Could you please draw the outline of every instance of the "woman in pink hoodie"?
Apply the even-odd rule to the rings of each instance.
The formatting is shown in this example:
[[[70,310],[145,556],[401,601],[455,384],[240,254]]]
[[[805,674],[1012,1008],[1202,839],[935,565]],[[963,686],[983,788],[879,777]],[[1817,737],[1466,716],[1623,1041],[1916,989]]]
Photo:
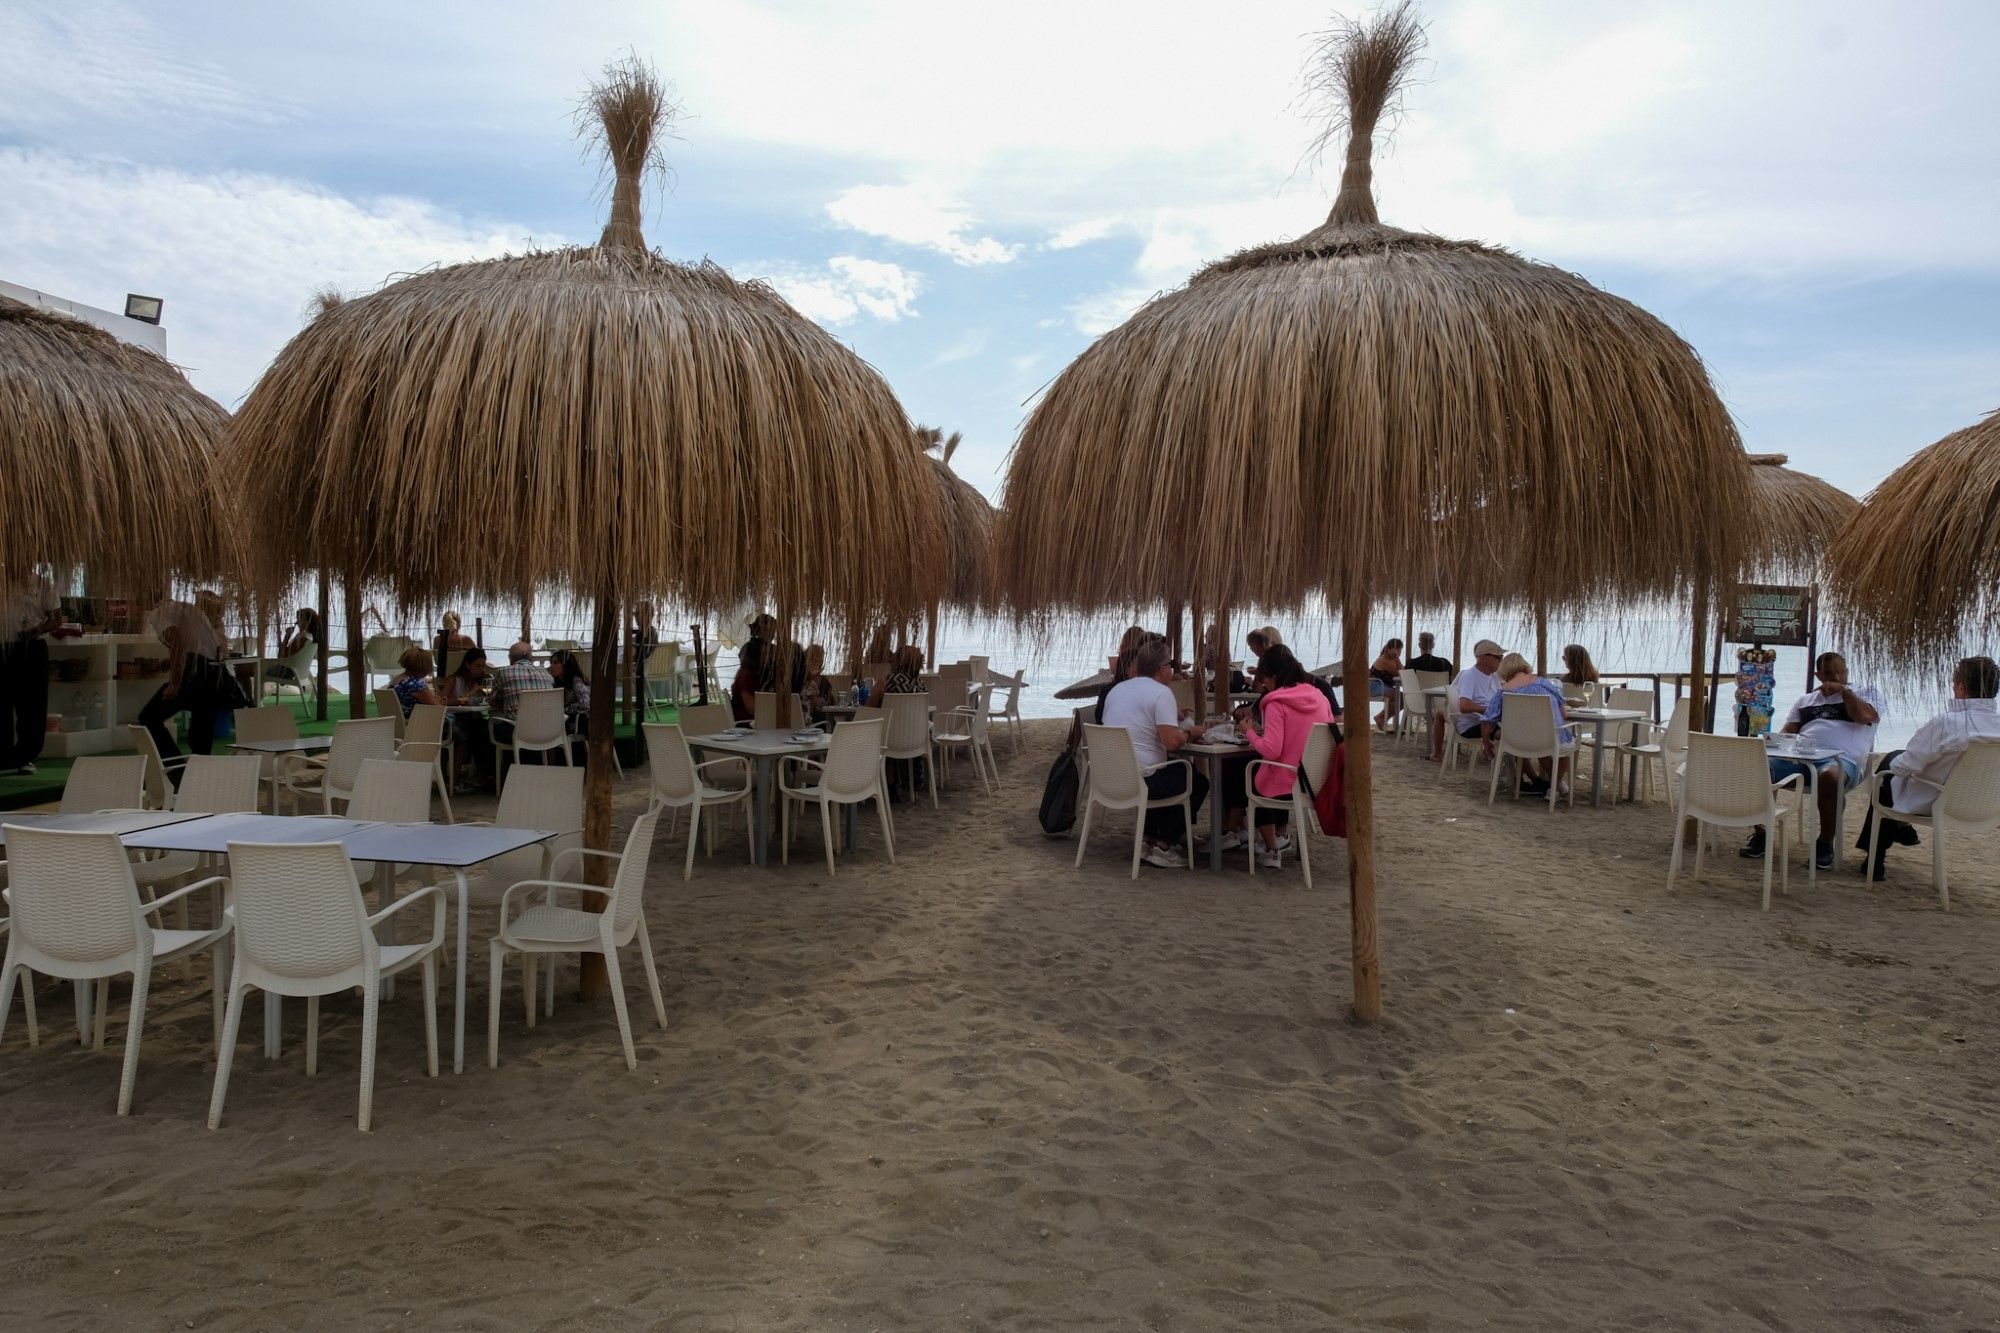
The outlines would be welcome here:
[[[1274,646],[1259,661],[1259,675],[1271,684],[1255,708],[1238,710],[1238,722],[1246,741],[1260,758],[1297,768],[1302,764],[1308,736],[1314,724],[1332,722],[1332,712],[1324,693],[1309,682],[1307,673],[1289,648]],[[1279,835],[1286,819],[1281,811],[1259,809],[1255,828],[1264,845],[1263,865],[1278,867],[1280,847],[1290,847]],[[1259,797],[1281,798],[1293,790],[1297,779],[1292,773],[1274,767],[1258,767],[1253,780]],[[1245,777],[1225,772],[1225,803],[1232,810],[1248,809]],[[1239,771],[1248,774],[1250,760],[1245,758]],[[1309,775],[1316,784],[1322,775]]]

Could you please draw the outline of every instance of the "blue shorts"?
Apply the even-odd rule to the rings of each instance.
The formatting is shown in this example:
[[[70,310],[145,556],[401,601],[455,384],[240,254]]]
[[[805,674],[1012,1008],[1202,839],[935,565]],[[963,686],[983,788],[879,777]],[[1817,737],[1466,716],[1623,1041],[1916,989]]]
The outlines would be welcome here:
[[[1768,759],[1768,769],[1773,782],[1781,781],[1795,773],[1804,775],[1811,766],[1806,760],[1774,758]],[[1838,763],[1843,776],[1843,788],[1851,788],[1860,781],[1860,768],[1845,755],[1837,755],[1829,762]]]

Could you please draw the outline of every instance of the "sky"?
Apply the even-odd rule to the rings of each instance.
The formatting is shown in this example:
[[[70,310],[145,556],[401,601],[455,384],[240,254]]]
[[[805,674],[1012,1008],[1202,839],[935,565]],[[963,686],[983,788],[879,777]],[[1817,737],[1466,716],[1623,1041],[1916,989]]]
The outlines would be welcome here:
[[[170,354],[202,389],[233,408],[301,322],[312,291],[328,284],[354,295],[423,267],[596,238],[607,202],[601,173],[573,135],[576,99],[607,59],[636,52],[672,83],[686,111],[667,147],[671,170],[645,197],[647,239],[666,254],[765,279],[882,371],[914,419],[965,434],[955,467],[996,497],[1008,450],[1038,391],[1096,336],[1209,260],[1322,222],[1339,168],[1305,154],[1324,117],[1302,94],[1306,55],[1337,11],[1316,3],[888,3],[372,3],[307,6],[70,0],[0,7],[0,278],[115,310],[129,291],[164,297]],[[1388,223],[1495,243],[1578,273],[1665,319],[1700,351],[1752,451],[1773,451],[1859,495],[1920,447],[2000,406],[2000,90],[1985,55],[2000,41],[2000,6],[1986,3],[1579,3],[1568,0],[1426,0],[1427,57],[1377,151],[1377,204]]]

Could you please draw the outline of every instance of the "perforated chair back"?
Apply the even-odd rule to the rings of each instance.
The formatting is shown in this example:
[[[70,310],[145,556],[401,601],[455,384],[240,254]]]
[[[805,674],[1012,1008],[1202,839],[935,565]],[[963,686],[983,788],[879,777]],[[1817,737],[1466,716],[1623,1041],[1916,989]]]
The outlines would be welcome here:
[[[443,741],[447,712],[442,705],[417,704],[412,709],[400,738],[407,743],[438,744]]]
[[[430,794],[432,775],[428,766],[400,762],[393,759],[372,759],[361,762],[345,815],[352,820],[397,823],[426,823],[430,821]]]
[[[883,714],[887,724],[884,753],[892,758],[911,758],[927,756],[930,744],[929,706],[931,697],[926,693],[888,694],[883,699]]]
[[[1503,693],[1501,705],[1501,736],[1508,751],[1532,756],[1552,754],[1559,748],[1554,701],[1544,694]]]
[[[686,804],[695,797],[699,784],[694,760],[681,727],[671,723],[648,723],[643,726],[653,788],[656,796],[672,806]]]
[[[1766,820],[1776,807],[1765,744],[1760,738],[1691,733],[1687,736],[1688,750],[1682,789],[1682,814],[1718,823],[1744,826]]]
[[[519,695],[514,732],[514,744],[521,748],[557,748],[564,742],[565,731],[562,690],[558,689],[526,690]]]
[[[1177,711],[1183,713],[1196,711],[1197,696],[1196,691],[1196,684],[1193,680],[1175,679],[1170,686]]]
[[[857,797],[877,791],[881,778],[880,760],[887,724],[885,720],[879,717],[871,720],[843,721],[836,724],[825,760],[822,784],[829,796],[838,799]]]
[[[113,963],[135,964],[142,950],[151,952],[152,934],[144,920],[128,854],[116,834],[59,831],[10,826],[6,834],[13,932],[21,961],[34,970],[57,976],[99,976]]]
[[[406,726],[406,717],[400,701],[392,689],[378,687],[372,691],[377,717],[394,720],[394,738],[399,740],[404,737]]]
[[[59,806],[60,812],[66,814],[142,808],[144,799],[148,759],[143,755],[125,756],[86,756],[76,759],[66,780]]]
[[[1084,731],[1089,751],[1088,781],[1092,790],[1109,803],[1128,805],[1145,796],[1144,782],[1130,733],[1123,727],[1085,724]]]
[[[724,704],[686,705],[678,710],[678,724],[684,736],[696,736],[713,735],[728,729],[735,722],[729,708]]]
[[[1320,791],[1327,780],[1336,745],[1331,723],[1316,723],[1311,727],[1303,754],[1300,769],[1302,779],[1310,784],[1314,794]]]
[[[281,993],[302,984],[317,988],[362,983],[379,953],[351,861],[338,842],[288,845],[231,843],[228,849],[236,932],[236,953],[246,982]]]
[[[563,765],[514,765],[509,768],[493,824],[498,827],[555,831],[560,835],[546,844],[511,851],[484,867],[493,879],[513,882],[541,875],[545,845],[550,853],[580,844],[585,808],[583,768]]]
[[[607,909],[615,936],[621,941],[633,927],[642,908],[645,877],[658,815],[650,811],[636,820],[629,836],[611,888],[611,901]]]
[[[757,691],[754,698],[753,725],[756,730],[772,730],[778,728],[777,696],[774,692]]]
[[[234,710],[233,715],[236,739],[244,742],[297,739],[299,734],[297,718],[289,706],[253,707]]]
[[[324,780],[330,798],[342,798],[353,789],[362,764],[370,760],[394,760],[399,711],[395,718],[381,717],[350,720],[335,724]]]
[[[187,762],[175,804],[178,812],[204,814],[257,813],[259,806],[259,793],[263,766],[259,757],[254,755],[211,756],[194,755]]]
[[[1972,742],[1958,760],[1933,807],[1932,819],[1974,831],[1990,828],[2000,821],[2000,741],[1983,740]]]

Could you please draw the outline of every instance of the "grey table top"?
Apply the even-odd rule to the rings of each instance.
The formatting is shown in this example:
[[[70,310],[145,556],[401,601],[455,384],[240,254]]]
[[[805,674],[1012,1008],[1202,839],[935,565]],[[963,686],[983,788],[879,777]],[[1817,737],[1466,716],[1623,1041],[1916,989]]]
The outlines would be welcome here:
[[[162,827],[203,819],[205,815],[164,811],[103,811],[88,813],[58,814],[18,814],[0,815],[0,828],[9,825],[58,831],[112,833],[124,836]],[[4,845],[4,833],[0,833],[0,845]]]
[[[827,733],[814,731],[811,739],[799,739],[789,730],[753,730],[736,735],[717,733],[686,738],[690,747],[755,757],[810,753],[828,747],[831,739]]]
[[[314,751],[330,749],[333,742],[331,736],[309,736],[301,737],[254,741],[232,741],[230,745],[231,750],[276,754]]]

